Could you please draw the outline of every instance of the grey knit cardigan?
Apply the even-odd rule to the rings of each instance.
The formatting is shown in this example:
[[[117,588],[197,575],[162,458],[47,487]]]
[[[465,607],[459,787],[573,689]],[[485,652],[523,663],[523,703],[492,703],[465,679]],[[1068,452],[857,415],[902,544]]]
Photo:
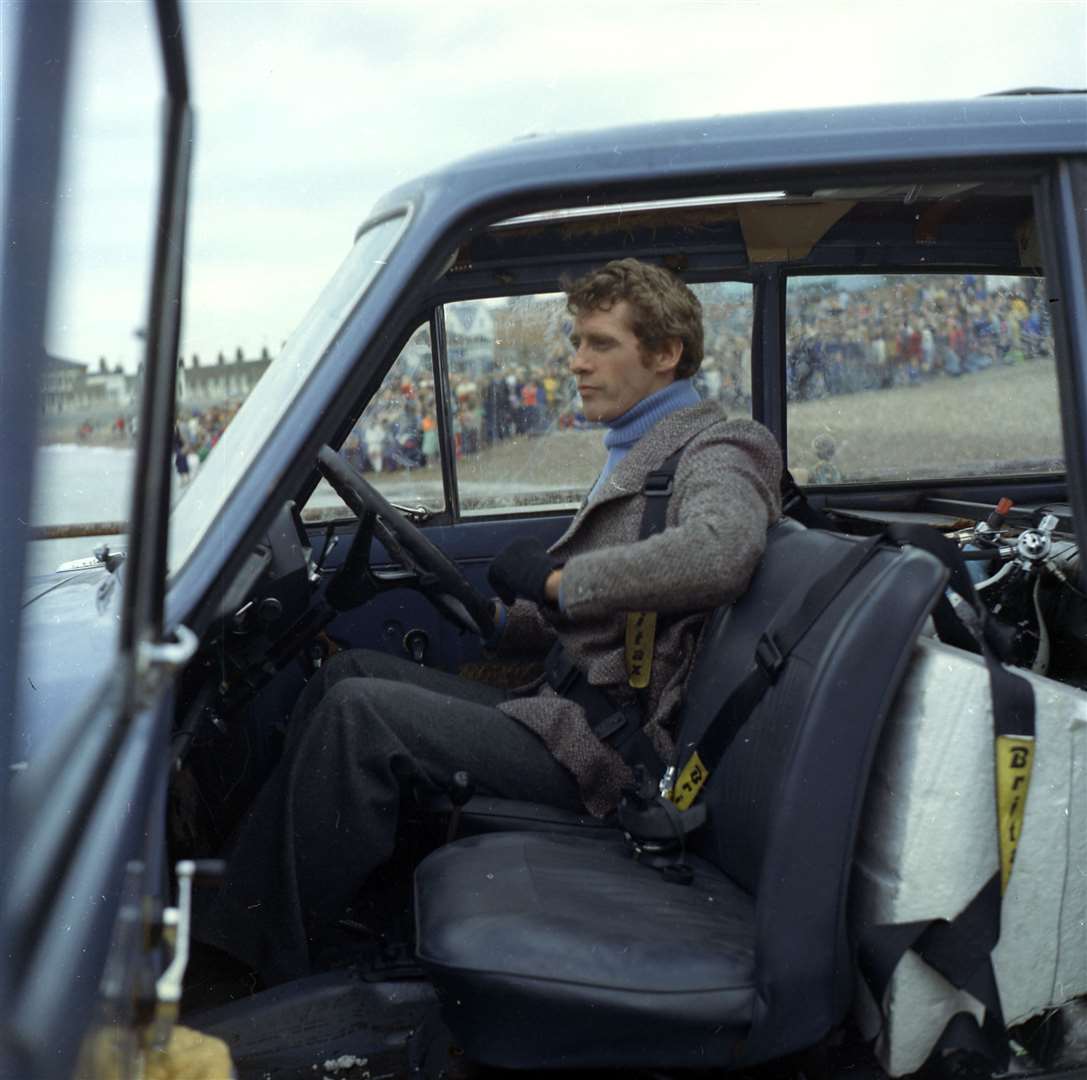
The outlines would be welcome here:
[[[521,600],[510,610],[501,652],[543,652],[558,634],[568,655],[596,686],[606,689],[616,701],[633,699],[625,667],[626,613],[641,610],[658,612],[651,680],[647,690],[644,728],[664,761],[672,759],[674,729],[686,682],[709,612],[734,601],[745,589],[764,549],[767,529],[780,518],[781,453],[775,439],[765,427],[748,419],[728,420],[715,403],[706,402],[668,414],[633,446],[593,497],[584,504],[550,552],[563,565],[563,614]],[[622,786],[632,779],[631,770],[616,751],[595,737],[580,706],[561,697],[541,680],[498,708],[538,733],[557,760],[575,776],[586,808],[596,816],[605,816],[616,807]],[[645,477],[682,446],[684,450],[677,469],[664,532],[639,540],[645,497],[642,493]]]

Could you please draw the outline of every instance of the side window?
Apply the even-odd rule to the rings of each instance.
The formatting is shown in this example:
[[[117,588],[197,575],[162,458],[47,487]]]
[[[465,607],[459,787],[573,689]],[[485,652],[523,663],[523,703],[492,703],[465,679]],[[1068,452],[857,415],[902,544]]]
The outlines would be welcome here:
[[[734,282],[695,283],[692,288],[702,304],[705,337],[703,364],[693,380],[702,397],[719,401],[729,416],[751,416],[751,351],[753,320],[753,288],[750,284]]]
[[[799,483],[812,485],[1059,472],[1064,468],[1055,366],[1044,279],[1024,276],[962,274],[958,275],[841,275],[791,278],[787,296],[788,463]]]
[[[561,508],[577,504],[599,473],[604,457],[599,434],[583,419],[575,385],[567,370],[572,325],[563,294],[553,293],[452,303],[444,308],[459,501],[463,515],[494,513],[516,508]]]
[[[500,513],[520,509],[567,509],[578,505],[595,480],[603,464],[602,426],[587,423],[569,367],[572,320],[561,292],[458,302],[444,307],[456,455],[456,476],[461,513],[466,516]],[[720,401],[729,414],[750,415],[752,288],[746,283],[711,283],[692,286],[704,308],[705,359],[693,382],[703,397]]]
[[[445,504],[441,470],[433,364],[429,325],[418,327],[386,375],[380,387],[339,449],[390,501],[412,507],[423,505],[432,511],[444,509]],[[322,479],[303,511],[304,520],[316,521],[342,517],[348,510],[326,481]]]
[[[63,193],[57,208],[54,259],[41,386],[39,433],[31,522],[35,539],[28,552],[28,575],[48,574],[73,561],[94,560],[92,553],[99,545],[125,550],[135,463],[134,425],[141,406],[150,260],[158,179],[160,134],[156,98],[162,87],[151,23],[136,35],[116,33],[122,21],[137,25],[130,15],[109,5],[83,5],[84,31],[75,37],[59,191]],[[133,97],[125,134],[124,167],[118,168],[118,133],[113,84],[99,74],[123,64]]]

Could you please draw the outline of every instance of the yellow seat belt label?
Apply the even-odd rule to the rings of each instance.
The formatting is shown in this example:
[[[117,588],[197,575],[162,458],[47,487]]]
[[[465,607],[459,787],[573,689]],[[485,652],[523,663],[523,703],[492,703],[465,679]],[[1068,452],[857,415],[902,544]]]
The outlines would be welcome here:
[[[627,618],[625,641],[625,659],[629,685],[636,689],[644,689],[649,685],[652,667],[656,622],[656,612],[630,612]]]
[[[998,829],[1001,881],[1001,893],[1005,893],[1012,870],[1022,830],[1036,742],[1030,737],[1001,735],[996,737],[996,778]]]
[[[682,811],[689,808],[709,777],[709,772],[695,750],[677,779],[672,792],[671,799],[678,809]]]

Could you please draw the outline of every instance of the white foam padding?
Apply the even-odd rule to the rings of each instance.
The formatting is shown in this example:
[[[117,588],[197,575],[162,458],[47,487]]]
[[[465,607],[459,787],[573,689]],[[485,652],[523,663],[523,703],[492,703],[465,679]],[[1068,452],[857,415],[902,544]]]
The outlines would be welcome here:
[[[980,657],[922,638],[886,725],[875,760],[858,841],[851,910],[865,924],[894,924],[957,915],[998,869],[992,715],[988,673]],[[1003,901],[1001,940],[993,956],[1005,1019],[1009,1025],[1087,992],[1087,692],[1015,669],[1033,684],[1036,704],[1036,750],[1025,819],[1011,879]],[[855,1011],[863,1031],[874,1037],[881,1066],[894,1077],[920,1069],[954,1013],[967,1010],[982,1018],[981,1004],[953,987],[912,952],[907,952],[896,969],[879,1010],[863,988]]]

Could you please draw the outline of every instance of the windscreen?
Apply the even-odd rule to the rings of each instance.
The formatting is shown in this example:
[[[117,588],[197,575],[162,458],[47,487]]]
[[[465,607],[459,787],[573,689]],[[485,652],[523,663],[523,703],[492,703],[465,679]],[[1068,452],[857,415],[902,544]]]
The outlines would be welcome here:
[[[205,422],[192,423],[193,415],[179,419],[177,452],[186,469],[176,469],[183,490],[178,491],[171,519],[169,564],[171,575],[184,565],[224,506],[234,488],[274,432],[393,249],[408,219],[402,214],[380,221],[362,233],[343,263],[278,356],[271,360],[244,400],[230,399]]]

